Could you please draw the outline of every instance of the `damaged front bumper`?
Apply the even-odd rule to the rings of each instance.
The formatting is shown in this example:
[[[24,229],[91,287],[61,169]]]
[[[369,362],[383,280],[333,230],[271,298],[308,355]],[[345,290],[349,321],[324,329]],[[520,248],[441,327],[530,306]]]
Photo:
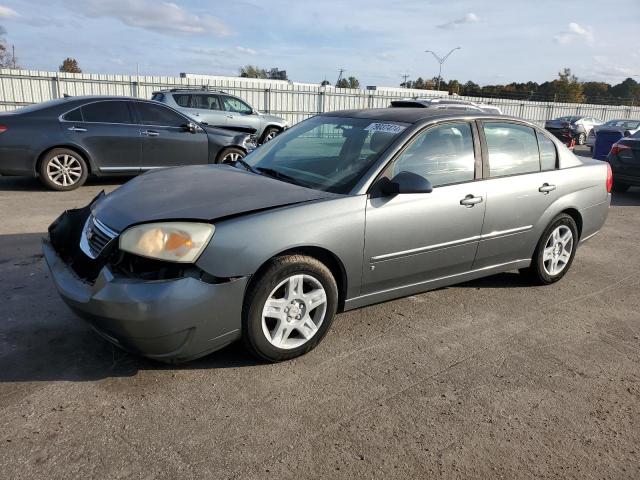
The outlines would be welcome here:
[[[123,276],[114,271],[104,258],[90,259],[78,247],[82,228],[90,212],[90,206],[83,209],[67,211],[49,228],[49,237],[43,240],[43,252],[56,286],[62,298],[73,311],[88,322],[99,334],[119,347],[150,358],[173,363],[198,358],[223,347],[240,338],[241,312],[247,277],[234,278],[217,283],[210,283],[194,277],[182,277],[151,281]]]

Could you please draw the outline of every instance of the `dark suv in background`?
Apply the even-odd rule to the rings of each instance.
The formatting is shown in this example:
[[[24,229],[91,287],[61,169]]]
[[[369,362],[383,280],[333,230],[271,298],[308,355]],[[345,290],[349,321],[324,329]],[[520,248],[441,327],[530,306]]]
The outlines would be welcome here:
[[[152,99],[175,108],[196,121],[218,127],[227,128],[242,129],[255,134],[261,144],[273,138],[289,126],[287,121],[280,117],[260,112],[242,99],[222,91],[205,88],[179,88],[154,92]]]

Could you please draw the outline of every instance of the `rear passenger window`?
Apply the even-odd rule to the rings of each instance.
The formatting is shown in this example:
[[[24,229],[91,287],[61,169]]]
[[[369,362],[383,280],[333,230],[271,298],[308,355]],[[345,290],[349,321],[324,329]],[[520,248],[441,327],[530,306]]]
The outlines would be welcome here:
[[[83,120],[81,111],[80,107],[76,109],[71,111],[67,113],[62,117],[64,121],[77,122],[82,122]]]
[[[434,187],[473,180],[475,176],[475,159],[471,126],[467,123],[451,123],[434,127],[421,134],[417,138],[394,163],[391,176],[404,171],[415,173],[429,180]]]
[[[189,106],[190,95],[188,94],[174,94],[173,97],[176,104],[184,108],[188,108]]]
[[[191,108],[203,109],[212,110],[220,110],[220,107],[218,99],[215,95],[198,94],[196,95],[192,95],[191,100]]]
[[[540,158],[541,168],[543,171],[548,170],[552,170],[557,168],[557,154],[555,146],[553,142],[543,134],[536,132],[538,139],[540,154]]]
[[[511,123],[486,122],[483,127],[488,149],[490,173],[491,177],[496,177],[535,172],[540,171],[540,158],[536,134],[533,128]]]
[[[82,114],[85,122],[107,123],[124,124],[128,124],[132,123],[129,109],[127,103],[123,101],[100,101],[82,106]]]

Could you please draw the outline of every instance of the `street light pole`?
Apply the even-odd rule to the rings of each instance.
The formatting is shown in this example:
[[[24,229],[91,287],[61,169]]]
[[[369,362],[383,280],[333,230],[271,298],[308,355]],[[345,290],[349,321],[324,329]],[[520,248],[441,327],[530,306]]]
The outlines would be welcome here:
[[[439,71],[437,85],[437,89],[439,92],[440,88],[440,87],[442,67],[444,63],[447,59],[455,50],[458,50],[462,47],[455,47],[450,51],[443,57],[441,57],[434,52],[430,50],[426,50],[425,53],[431,53],[438,62],[439,64]]]

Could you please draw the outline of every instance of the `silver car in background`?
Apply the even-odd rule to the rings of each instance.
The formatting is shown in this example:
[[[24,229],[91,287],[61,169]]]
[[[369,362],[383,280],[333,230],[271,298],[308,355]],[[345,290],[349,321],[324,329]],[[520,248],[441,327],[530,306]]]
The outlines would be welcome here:
[[[536,284],[551,285],[568,272],[580,244],[599,232],[607,217],[612,179],[609,163],[578,158],[547,132],[524,120],[475,112],[436,109],[390,108],[326,113],[301,122],[233,164],[166,169],[142,175],[107,195],[101,194],[85,208],[66,212],[50,228],[43,249],[55,283],[64,301],[106,339],[119,346],[158,360],[176,362],[197,358],[239,339],[257,356],[270,362],[294,358],[314,348],[328,331],[336,313],[510,270],[519,270]]]
[[[178,110],[198,122],[205,123],[212,126],[225,128],[242,129],[256,135],[260,144],[272,139],[288,127],[288,122],[280,117],[260,112],[240,98],[222,91],[205,88],[177,88],[154,92],[152,99],[168,105]]]
[[[624,136],[629,136],[634,134],[640,130],[640,120],[626,119],[616,119],[607,121],[603,124],[594,126],[594,128],[588,134],[585,144],[592,149],[595,145],[596,135],[599,130],[618,130],[622,132]],[[628,135],[624,133],[628,131]]]

